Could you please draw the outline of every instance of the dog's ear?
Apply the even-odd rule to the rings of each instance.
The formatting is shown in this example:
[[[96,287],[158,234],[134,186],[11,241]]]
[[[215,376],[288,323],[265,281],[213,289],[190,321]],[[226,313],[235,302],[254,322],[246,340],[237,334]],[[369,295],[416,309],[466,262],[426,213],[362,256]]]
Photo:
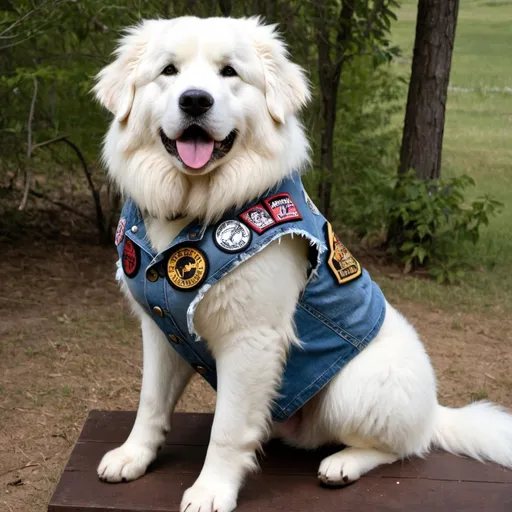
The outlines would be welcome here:
[[[260,18],[250,18],[251,22],[255,23],[254,32],[254,44],[263,68],[265,83],[265,94],[267,107],[270,114],[275,121],[284,124],[287,116],[297,113],[307,102],[310,98],[309,83],[303,69],[289,60],[286,45],[278,34],[276,25],[262,25]]]
[[[116,121],[123,122],[129,117],[135,94],[135,78],[138,64],[147,44],[146,32],[145,28],[148,22],[143,23],[127,29],[125,34],[120,40],[114,53],[116,60],[101,70],[96,77],[96,84],[92,90],[100,103],[115,115]]]

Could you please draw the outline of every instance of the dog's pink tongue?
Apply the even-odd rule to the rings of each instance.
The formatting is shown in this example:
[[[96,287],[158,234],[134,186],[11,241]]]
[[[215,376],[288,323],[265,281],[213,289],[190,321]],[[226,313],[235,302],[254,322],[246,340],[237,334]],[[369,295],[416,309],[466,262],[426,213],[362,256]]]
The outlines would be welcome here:
[[[210,159],[214,149],[214,143],[213,139],[208,141],[202,140],[192,140],[180,141],[179,138],[176,142],[177,150],[181,159],[184,163],[187,166],[194,169],[198,169],[204,167]]]

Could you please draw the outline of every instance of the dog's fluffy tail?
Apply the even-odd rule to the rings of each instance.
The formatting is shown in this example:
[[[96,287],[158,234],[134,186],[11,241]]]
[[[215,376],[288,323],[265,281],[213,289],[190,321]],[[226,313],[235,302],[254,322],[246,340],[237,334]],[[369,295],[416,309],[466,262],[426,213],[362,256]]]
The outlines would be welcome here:
[[[488,402],[477,402],[459,409],[438,406],[434,437],[432,441],[434,445],[454,454],[465,455],[481,461],[492,461],[507,467],[512,467],[512,415],[503,408]]]

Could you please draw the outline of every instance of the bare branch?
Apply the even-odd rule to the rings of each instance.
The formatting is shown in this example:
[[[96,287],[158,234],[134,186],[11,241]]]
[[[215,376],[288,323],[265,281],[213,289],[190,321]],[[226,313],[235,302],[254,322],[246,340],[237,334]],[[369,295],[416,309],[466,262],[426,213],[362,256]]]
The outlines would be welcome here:
[[[93,181],[92,176],[86,162],[85,158],[79,148],[72,142],[67,138],[63,138],[62,141],[69,145],[75,152],[82,164],[83,169],[90,189],[94,197],[97,192]],[[97,198],[99,203],[99,193]]]
[[[22,199],[18,208],[19,211],[23,211],[25,208],[27,203],[30,187],[32,180],[32,175],[30,171],[25,170],[25,178],[24,191]]]
[[[33,80],[34,86],[34,90],[30,107],[28,119],[27,132],[28,132],[27,139],[27,155],[26,153],[27,164],[31,157],[33,148],[32,147],[32,126],[34,114],[35,106],[38,90],[38,83],[36,78],[34,76]],[[26,165],[24,170],[25,180],[25,185],[24,192],[21,203],[18,208],[19,211],[23,211],[25,209],[27,202],[32,179],[31,174]]]
[[[44,3],[37,7],[27,13],[19,19],[17,20],[8,27],[1,32],[0,36],[3,36],[27,18],[43,7]]]
[[[23,35],[19,33],[12,35],[5,35],[10,31],[29,17],[46,6],[51,6],[54,10],[61,4],[65,4],[71,0],[54,0],[53,2],[47,1],[43,1],[41,4],[22,16],[1,32],[0,33],[0,39],[15,39]],[[44,32],[44,30],[39,30],[52,26],[51,21],[46,20],[39,23],[36,20],[36,25],[32,29],[30,35],[10,44],[0,47],[0,50],[4,50],[18,45],[30,39],[31,39]]]
[[[28,36],[11,44],[7,44],[1,47],[0,46],[0,51],[3,50],[9,49],[19,45],[37,36],[38,35],[43,33],[43,31],[38,31],[40,32],[35,32]]]
[[[34,90],[33,95],[29,112],[28,123],[28,138],[27,155],[27,159],[31,158],[32,150],[32,125],[35,107],[35,105],[38,89],[38,83],[36,77],[33,78]]]
[[[100,194],[97,188],[95,187],[93,179],[84,156],[76,144],[75,144],[68,139],[68,135],[64,135],[54,139],[46,141],[37,145],[37,147],[44,147],[57,142],[63,142],[72,148],[81,162],[88,185],[91,192],[96,212],[96,222],[99,234],[102,242],[106,242],[108,238],[108,234],[107,229],[109,228],[105,226],[105,218],[101,204]]]
[[[38,56],[38,61],[41,62],[45,60],[58,59],[68,59],[77,57],[90,59],[102,65],[105,65],[109,63],[109,59],[105,58],[100,55],[93,54],[81,52],[70,52],[61,54],[50,53],[42,54]]]
[[[65,210],[75,214],[90,221],[94,221],[91,217],[58,200],[54,200],[45,194],[35,190],[31,189],[29,191],[30,195],[47,201]]]
[[[41,147],[57,142],[58,142],[69,137],[69,135],[63,135],[53,139],[36,144],[32,146],[32,150],[34,150]]]

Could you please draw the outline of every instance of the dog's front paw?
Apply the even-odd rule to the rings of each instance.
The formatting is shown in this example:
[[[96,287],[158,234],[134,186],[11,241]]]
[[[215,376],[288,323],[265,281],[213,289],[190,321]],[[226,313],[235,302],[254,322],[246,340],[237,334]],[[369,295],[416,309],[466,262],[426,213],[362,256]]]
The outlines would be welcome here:
[[[206,485],[197,483],[185,491],[180,508],[180,512],[232,512],[236,507],[237,492],[227,486],[222,484],[216,485],[213,482]]]
[[[125,443],[120,447],[110,451],[105,454],[100,463],[97,470],[98,476],[101,480],[114,483],[115,482],[135,480],[144,474],[148,466],[155,457],[154,451],[146,447],[139,445]]]

